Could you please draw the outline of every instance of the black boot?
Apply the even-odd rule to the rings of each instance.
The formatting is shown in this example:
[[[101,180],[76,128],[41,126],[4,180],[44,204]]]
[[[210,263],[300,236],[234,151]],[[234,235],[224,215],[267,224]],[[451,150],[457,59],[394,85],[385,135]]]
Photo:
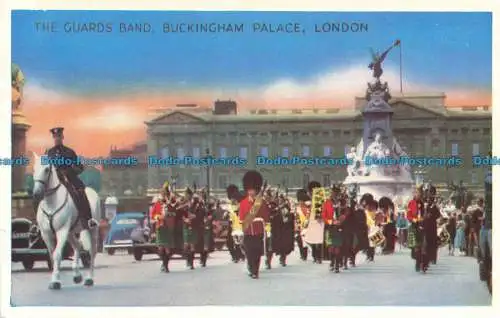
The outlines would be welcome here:
[[[280,255],[280,262],[281,266],[285,267],[287,265],[286,262],[286,256],[284,255]]]
[[[335,259],[332,255],[330,258],[330,261],[329,270],[333,272],[335,268]]]
[[[303,255],[303,260],[306,261],[308,256],[308,249],[309,248],[305,247],[302,249],[303,253],[304,257]]]
[[[350,263],[351,267],[355,267],[356,266],[355,261],[355,255],[352,255],[350,258]]]
[[[345,256],[341,258],[343,259],[344,270],[347,270],[348,268],[348,258],[349,257]]]
[[[168,254],[164,254],[162,258],[162,271],[166,273],[169,273],[169,262],[170,256]]]
[[[339,273],[340,272],[340,268],[342,260],[342,257],[337,255],[335,257],[335,273]]]
[[[206,267],[206,264],[208,256],[208,252],[204,251],[201,254],[200,259],[200,263],[202,267]]]
[[[184,255],[186,263],[186,267],[189,268],[190,266],[190,251],[187,251],[187,249],[184,253]]]
[[[189,268],[192,270],[194,270],[194,263],[195,253],[193,252],[190,253],[189,262]]]
[[[270,258],[266,257],[265,266],[266,264],[266,269],[269,270],[271,269],[271,262]]]

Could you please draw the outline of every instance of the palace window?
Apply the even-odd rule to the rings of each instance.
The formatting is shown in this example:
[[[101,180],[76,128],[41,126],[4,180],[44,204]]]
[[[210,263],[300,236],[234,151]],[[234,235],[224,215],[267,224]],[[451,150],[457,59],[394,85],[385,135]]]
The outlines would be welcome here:
[[[308,145],[304,145],[302,148],[302,155],[305,157],[309,157],[310,155],[310,147]]]
[[[167,147],[163,147],[160,151],[160,157],[164,158],[169,157],[170,153],[169,155],[169,148]]]
[[[478,143],[474,143],[472,146],[472,156],[479,156],[479,145]]]
[[[178,148],[177,151],[177,157],[179,158],[183,158],[185,157],[185,153],[183,148]]]
[[[219,182],[218,187],[221,189],[225,189],[227,186],[227,176],[223,175],[220,175],[218,178],[218,184]]]
[[[227,156],[227,148],[223,147],[220,147],[219,150],[219,157],[222,158],[226,158]]]
[[[289,148],[287,147],[283,147],[282,152],[282,156],[285,157],[289,157]]]
[[[324,146],[323,149],[323,155],[326,156],[331,156],[333,152],[332,149],[332,147],[328,146]]]
[[[192,156],[195,158],[199,158],[200,156],[200,148],[198,147],[194,147],[192,150]]]
[[[458,156],[458,144],[456,143],[452,143],[451,146],[451,155],[454,156]]]
[[[260,155],[266,157],[270,156],[269,155],[268,147],[261,147],[260,150]]]
[[[325,187],[329,187],[331,184],[330,177],[331,176],[327,174],[322,176],[323,186]]]
[[[471,171],[471,183],[473,184],[477,184],[478,180],[477,172],[475,171]]]
[[[239,153],[239,157],[245,159],[247,159],[248,155],[248,148],[246,147],[240,147]]]

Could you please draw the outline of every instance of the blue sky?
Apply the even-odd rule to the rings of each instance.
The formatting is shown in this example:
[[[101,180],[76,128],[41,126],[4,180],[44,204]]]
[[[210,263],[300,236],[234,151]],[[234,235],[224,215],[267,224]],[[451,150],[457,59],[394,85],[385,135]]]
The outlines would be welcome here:
[[[14,11],[12,15],[12,60],[20,65],[28,77],[43,82],[46,87],[82,91],[116,90],[131,85],[153,86],[185,82],[191,87],[207,87],[213,85],[242,85],[249,87],[262,85],[283,77],[289,77],[297,80],[306,79],[328,68],[340,68],[351,63],[370,62],[369,49],[383,50],[397,39],[402,40],[404,71],[410,73],[421,82],[449,87],[475,87],[485,89],[491,89],[491,36],[491,13],[302,13],[280,12],[271,13],[255,12],[163,12],[85,11]],[[282,35],[247,32],[231,34],[185,34],[163,34],[160,29],[163,23],[199,22],[244,23],[249,26],[256,21],[269,23],[299,22],[306,28],[306,34]],[[105,34],[51,33],[36,32],[34,25],[38,21],[55,21],[60,27],[67,22],[149,22],[155,29],[154,34],[121,34],[117,32]],[[313,33],[313,25],[329,21],[357,21],[369,24],[368,33]],[[387,60],[386,65],[397,68],[399,64],[399,54],[395,51]]]

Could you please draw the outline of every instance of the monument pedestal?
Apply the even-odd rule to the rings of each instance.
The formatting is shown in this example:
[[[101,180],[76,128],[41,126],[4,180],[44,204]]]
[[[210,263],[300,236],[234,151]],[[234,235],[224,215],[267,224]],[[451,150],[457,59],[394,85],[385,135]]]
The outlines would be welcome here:
[[[12,158],[26,156],[26,138],[27,132],[31,126],[26,120],[25,116],[19,111],[13,111],[12,116]],[[22,165],[13,165],[12,168],[12,193],[25,192],[24,186],[24,182],[26,171],[26,166]]]

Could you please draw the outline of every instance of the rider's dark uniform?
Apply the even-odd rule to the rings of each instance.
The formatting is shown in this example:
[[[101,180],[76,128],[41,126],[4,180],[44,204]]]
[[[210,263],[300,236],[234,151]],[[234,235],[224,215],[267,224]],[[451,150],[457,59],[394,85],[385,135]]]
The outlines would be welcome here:
[[[89,227],[89,222],[92,218],[91,210],[89,201],[85,192],[85,185],[78,175],[83,172],[84,168],[83,164],[77,160],[78,158],[76,153],[72,149],[61,144],[62,145],[57,145],[47,150],[46,155],[50,159],[64,158],[67,163],[55,165],[59,180],[67,186],[71,196],[78,210],[82,225],[85,229]],[[49,130],[54,135],[61,135],[64,128],[59,127]],[[34,207],[37,208],[39,202],[37,202]]]

